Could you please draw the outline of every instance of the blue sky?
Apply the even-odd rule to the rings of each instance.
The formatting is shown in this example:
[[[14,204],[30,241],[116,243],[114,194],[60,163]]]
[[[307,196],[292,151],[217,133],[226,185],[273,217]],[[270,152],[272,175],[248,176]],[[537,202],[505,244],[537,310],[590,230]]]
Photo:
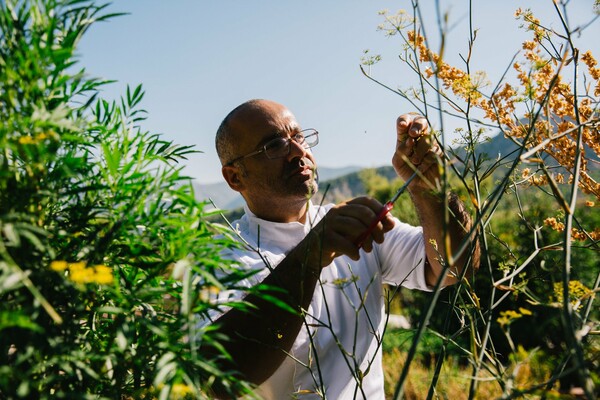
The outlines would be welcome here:
[[[358,69],[365,48],[383,59],[371,69],[372,75],[393,87],[408,87],[416,83],[415,76],[397,59],[403,45],[397,37],[388,38],[376,29],[383,20],[378,11],[386,9],[392,12],[412,6],[409,0],[223,0],[219,1],[199,0],[116,0],[108,10],[130,13],[107,22],[96,24],[83,39],[79,48],[80,63],[91,76],[118,80],[103,91],[106,98],[114,98],[123,93],[127,84],[133,86],[142,83],[147,93],[141,105],[150,114],[143,127],[181,144],[194,145],[203,153],[190,156],[185,172],[203,183],[221,181],[220,165],[214,149],[214,134],[220,122],[232,108],[251,98],[267,98],[283,103],[292,110],[303,127],[312,127],[320,130],[320,144],[314,151],[318,164],[329,167],[355,165],[370,167],[389,164],[395,143],[395,119],[399,114],[414,110],[405,100],[366,79]],[[523,1],[509,0],[474,0],[474,27],[479,29],[473,60],[473,69],[486,69],[491,81],[496,82],[525,37],[513,15],[516,7],[530,8],[550,25],[559,27],[550,0]],[[467,50],[468,0],[440,0],[442,9],[448,11],[453,28],[447,40],[447,57],[458,64]],[[593,0],[571,0],[569,7],[572,25],[592,18]],[[598,38],[600,22],[596,22],[578,41],[582,49],[590,49],[600,57]],[[426,25],[431,38],[437,37],[433,1],[423,1],[425,15],[431,16]],[[448,138],[453,139],[452,128],[457,122],[445,121]]]

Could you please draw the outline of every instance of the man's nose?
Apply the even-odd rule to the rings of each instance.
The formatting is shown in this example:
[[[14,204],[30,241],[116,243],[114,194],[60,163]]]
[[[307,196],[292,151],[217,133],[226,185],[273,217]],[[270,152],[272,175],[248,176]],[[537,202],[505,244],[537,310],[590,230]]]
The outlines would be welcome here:
[[[290,151],[288,155],[288,161],[300,157],[298,158],[303,158],[307,154],[308,148],[304,147],[304,145],[299,143],[294,140],[290,140]]]

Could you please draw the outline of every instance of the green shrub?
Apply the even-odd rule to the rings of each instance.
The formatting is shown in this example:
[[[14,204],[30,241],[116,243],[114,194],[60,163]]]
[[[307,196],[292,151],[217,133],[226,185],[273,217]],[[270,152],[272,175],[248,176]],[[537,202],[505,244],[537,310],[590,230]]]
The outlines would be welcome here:
[[[74,57],[77,44],[91,24],[115,16],[103,13],[105,6],[82,0],[49,0],[29,1],[7,0],[0,4],[0,398],[118,398],[169,397],[170,391],[202,397],[202,391],[213,378],[223,381],[224,386],[239,385],[228,372],[215,369],[213,361],[198,355],[198,343],[217,343],[210,328],[198,329],[196,319],[210,308],[205,294],[228,286],[214,277],[214,270],[228,268],[219,258],[220,248],[232,245],[228,238],[214,239],[220,228],[205,221],[205,214],[179,164],[193,149],[173,143],[141,128],[146,113],[139,107],[144,94],[140,86],[129,89],[117,103],[100,99],[98,89],[109,82],[86,77],[85,70],[78,70]]]

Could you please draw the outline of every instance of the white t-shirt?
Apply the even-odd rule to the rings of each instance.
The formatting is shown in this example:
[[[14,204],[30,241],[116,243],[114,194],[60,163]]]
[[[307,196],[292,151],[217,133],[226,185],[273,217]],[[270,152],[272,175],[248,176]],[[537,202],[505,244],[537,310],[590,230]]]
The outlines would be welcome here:
[[[424,269],[425,252],[421,228],[408,225],[395,219],[395,227],[386,234],[383,244],[375,244],[373,252],[367,253],[362,250],[358,262],[343,255],[323,269],[307,314],[305,323],[294,343],[290,354],[273,375],[257,389],[257,394],[267,399],[317,399],[325,397],[330,400],[363,399],[373,400],[384,399],[381,341],[385,321],[383,284],[387,283],[417,289],[428,290],[425,280]],[[244,216],[232,224],[250,246],[261,251],[233,249],[225,255],[240,264],[240,268],[259,271],[240,285],[251,287],[262,281],[269,273],[269,268],[265,266],[265,259],[273,269],[306,235],[334,204],[319,206],[310,204],[306,223],[276,223],[259,219],[246,207]],[[217,301],[241,299],[245,294],[241,291],[219,293]]]

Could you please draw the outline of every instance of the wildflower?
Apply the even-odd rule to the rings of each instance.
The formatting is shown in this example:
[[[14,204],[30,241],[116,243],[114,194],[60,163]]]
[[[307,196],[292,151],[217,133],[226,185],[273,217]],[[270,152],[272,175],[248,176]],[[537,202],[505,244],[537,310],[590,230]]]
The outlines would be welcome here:
[[[61,272],[67,269],[68,267],[68,263],[65,261],[60,261],[54,260],[56,261],[52,261],[50,265],[50,269],[57,272]]]
[[[437,252],[438,248],[438,245],[436,240],[432,238],[430,239],[429,240],[429,244],[432,245],[432,246]]]
[[[103,265],[96,265],[91,267],[87,267],[87,263],[84,261],[69,263],[65,261],[60,261],[56,260],[51,262],[50,269],[59,272],[68,271],[68,279],[73,282],[79,284],[84,284],[95,283],[103,285],[112,284],[113,282],[113,273],[110,267]]]
[[[94,282],[100,284],[109,284],[113,283],[113,272],[111,268],[104,265],[98,265],[93,267],[94,271]]]
[[[534,41],[526,41],[524,42],[523,43],[522,48],[525,50],[534,50],[537,45]]]
[[[556,231],[560,232],[564,231],[565,226],[564,223],[560,222],[557,221],[556,218],[552,217],[550,218],[546,218],[544,221],[544,225],[548,226],[552,229]]]
[[[532,175],[530,179],[530,183],[535,186],[542,186],[547,184],[548,183],[548,179],[547,176],[544,175],[540,176]]]
[[[55,139],[59,136],[54,131],[50,130],[46,132],[42,132],[34,136],[28,135],[20,136],[18,140],[19,143],[22,144],[26,145],[33,144],[37,144],[47,139]]]
[[[588,288],[578,280],[573,280],[569,282],[568,287],[569,302],[575,311],[579,310],[583,306],[582,301],[588,298],[594,294],[594,291]],[[554,300],[561,305],[564,301],[563,292],[563,282],[558,282],[554,284]]]
[[[600,69],[596,68],[597,62],[590,51],[589,50],[587,51],[581,55],[581,59],[586,65],[587,66],[591,76],[596,80],[600,80]]]
[[[359,280],[358,276],[353,274],[351,277],[334,279],[331,283],[336,286],[340,288],[343,288],[347,286],[351,283],[355,282]]]
[[[217,299],[220,292],[221,291],[219,287],[215,286],[210,286],[204,288],[200,290],[200,298],[204,301],[208,301],[215,300]]]
[[[595,202],[593,201],[588,201],[590,200],[586,201],[585,205],[588,207],[593,207],[595,206]]]
[[[20,144],[24,144],[26,145],[31,144],[35,144],[36,142],[36,141],[33,137],[26,135],[28,136],[20,136],[18,140]]]
[[[571,231],[571,237],[573,241],[584,241],[587,239],[587,235],[583,232],[575,228],[572,228]]]
[[[531,311],[523,308],[519,308],[519,311],[511,310],[500,311],[500,315],[497,319],[497,322],[503,327],[511,324],[513,321],[522,317],[525,315],[532,315]]]
[[[369,55],[369,51],[368,49],[363,51],[364,56],[362,57],[361,58],[361,65],[367,66],[371,66],[381,61],[381,55]]]
[[[185,398],[189,395],[193,395],[193,391],[191,387],[187,385],[180,383],[176,384],[174,384],[171,388],[171,398],[178,399]]]
[[[532,314],[533,313],[529,310],[522,307],[520,307],[519,310],[519,312],[523,315],[531,316]]]

